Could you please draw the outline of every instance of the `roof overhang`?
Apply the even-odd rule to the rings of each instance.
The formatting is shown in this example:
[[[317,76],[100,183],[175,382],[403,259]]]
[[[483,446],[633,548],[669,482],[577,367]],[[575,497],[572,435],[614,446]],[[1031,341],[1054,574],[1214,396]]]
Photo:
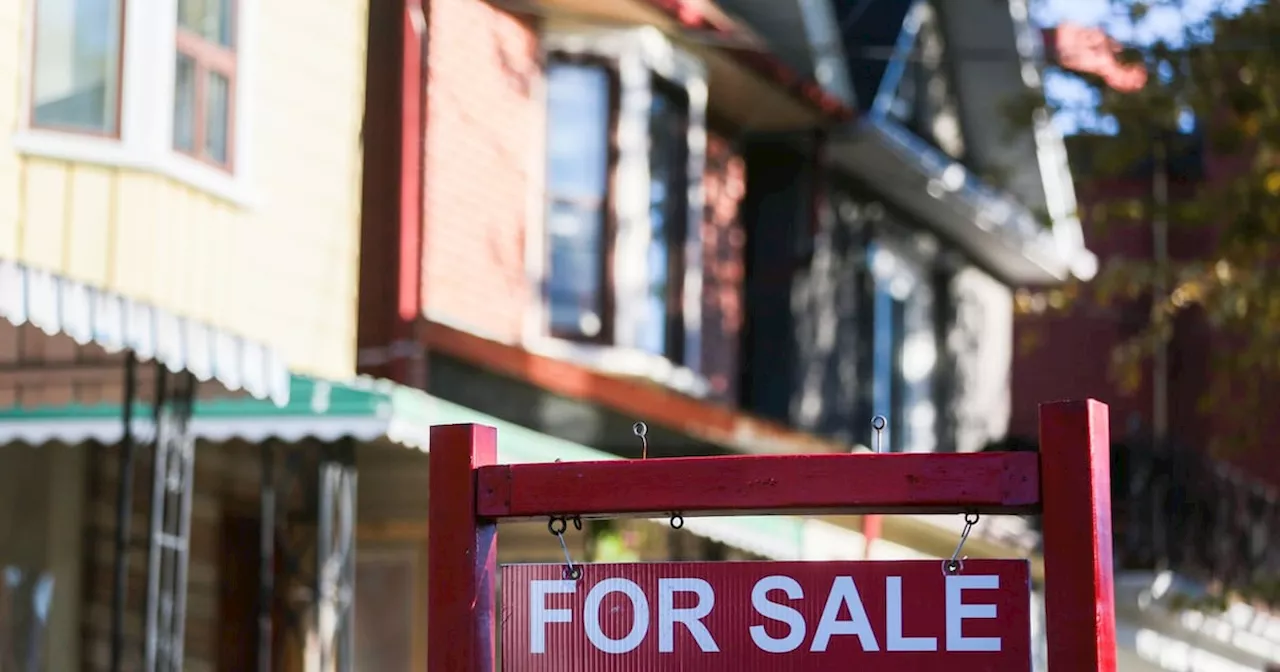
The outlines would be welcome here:
[[[799,73],[814,80],[824,89],[851,108],[856,108],[857,101],[853,91],[843,44],[840,23],[830,0],[720,0],[720,5],[760,35],[762,41],[782,61]]]
[[[1010,105],[1040,94],[1042,87],[1043,46],[1040,33],[1030,24],[1028,0],[954,0],[935,3],[949,51],[959,54],[981,51],[991,56],[983,58],[952,58],[950,64],[960,94],[960,114],[969,152],[969,163],[979,170],[1002,176],[998,187],[1022,204],[1024,211],[1042,213],[1052,225],[1058,258],[1055,263],[1065,267],[1066,273],[1088,281],[1096,272],[1097,259],[1085,249],[1071,172],[1061,134],[1043,111],[1033,112],[1031,118],[1020,120],[1010,118]]]
[[[898,209],[929,227],[1005,283],[1013,285],[1037,285],[1059,283],[1074,275],[1089,276],[1097,261],[1085,248],[1076,234],[1064,228],[1046,229],[1032,212],[1013,197],[989,187],[964,167],[897,125],[878,117],[865,117],[832,138],[831,161],[884,196]]]
[[[696,9],[676,0],[538,0],[527,5],[502,5],[514,11],[528,11],[543,17],[545,25],[562,28],[578,25],[597,29],[603,26],[629,27],[654,26],[676,45],[701,59],[707,67],[710,113],[744,131],[777,132],[813,128],[852,118],[853,110],[809,79],[769,53],[758,38],[707,3],[697,3]]]

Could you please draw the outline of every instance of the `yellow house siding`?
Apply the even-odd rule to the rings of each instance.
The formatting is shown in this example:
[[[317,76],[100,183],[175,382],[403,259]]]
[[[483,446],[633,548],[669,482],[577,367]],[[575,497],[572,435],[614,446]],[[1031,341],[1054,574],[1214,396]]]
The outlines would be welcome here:
[[[231,201],[148,166],[101,165],[16,153],[13,145],[0,140],[0,256],[64,275],[199,320],[275,348],[295,372],[338,378],[354,374],[360,201],[361,149],[367,0],[332,0],[319,6],[307,0],[242,0],[254,15],[248,79],[238,82],[238,95],[246,97],[253,131],[245,202]],[[32,0],[0,5],[0,134],[21,133],[22,108],[27,104],[24,46],[29,43],[25,25]]]
[[[11,133],[18,127],[18,117],[22,90],[25,79],[20,72],[23,59],[22,25],[24,14],[24,2],[0,2],[0,133],[6,134]],[[0,143],[0,256],[13,258],[17,253],[17,238],[20,186],[20,176],[18,156]]]
[[[67,211],[63,262],[67,270],[76,274],[76,279],[95,285],[106,285],[110,273],[109,256],[103,252],[109,248],[110,238],[116,226],[117,212],[114,205],[118,177],[115,171],[98,166],[76,165],[69,170],[66,193],[77,197],[66,199]]]

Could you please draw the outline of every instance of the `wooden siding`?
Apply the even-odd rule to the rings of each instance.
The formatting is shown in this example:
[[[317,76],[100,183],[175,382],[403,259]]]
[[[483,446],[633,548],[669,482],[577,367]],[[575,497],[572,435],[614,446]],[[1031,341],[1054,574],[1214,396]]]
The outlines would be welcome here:
[[[277,349],[294,371],[337,378],[354,373],[362,147],[366,0],[327,1],[321,10],[302,0],[257,0],[253,76],[246,91],[256,135],[251,152],[253,171],[246,204],[232,203],[159,173],[18,155],[8,142],[0,143],[0,255],[134,298],[244,336]],[[15,92],[26,89],[24,32],[31,0],[0,5],[0,91]],[[17,129],[25,96],[15,96],[0,105],[0,129]]]

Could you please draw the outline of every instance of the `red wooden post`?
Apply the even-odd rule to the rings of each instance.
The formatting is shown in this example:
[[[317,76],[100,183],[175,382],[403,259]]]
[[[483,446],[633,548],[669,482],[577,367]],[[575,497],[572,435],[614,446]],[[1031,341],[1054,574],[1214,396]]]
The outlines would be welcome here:
[[[1042,495],[1045,580],[1046,628],[1048,635],[1048,661],[1051,672],[1116,672],[1116,643],[1111,516],[1109,419],[1107,405],[1094,400],[1041,404],[1040,414],[1041,490]]]
[[[495,521],[479,519],[476,512],[476,468],[497,464],[497,437],[495,428],[468,424],[431,427],[430,439],[428,593],[428,669],[434,672],[494,672],[496,668],[496,641],[494,635],[495,590],[498,572],[496,560],[497,528]]]

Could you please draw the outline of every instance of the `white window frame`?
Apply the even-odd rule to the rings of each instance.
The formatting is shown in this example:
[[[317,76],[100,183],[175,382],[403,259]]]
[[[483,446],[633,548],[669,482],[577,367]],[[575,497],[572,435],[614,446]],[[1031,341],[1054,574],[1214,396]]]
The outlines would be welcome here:
[[[938,415],[944,411],[937,407],[938,365],[944,353],[937,337],[937,325],[933,307],[937,302],[949,300],[947,296],[938,296],[932,283],[932,270],[936,262],[938,243],[931,235],[921,232],[912,232],[882,220],[879,229],[873,237],[869,270],[877,295],[882,288],[895,299],[905,301],[925,295],[929,304],[928,330],[916,331],[910,326],[905,327],[906,333],[898,335],[906,348],[911,338],[927,338],[931,343],[930,363],[921,380],[927,380],[928,397],[914,400],[916,407],[904,399],[904,408],[892,408],[879,405],[880,400],[873,397],[873,413],[890,416],[895,413],[905,414],[900,425],[907,433],[900,445],[901,452],[936,452],[942,442],[938,432]],[[925,408],[929,423],[919,424],[913,414]],[[870,374],[875,385],[879,383],[874,369]],[[909,387],[915,382],[904,378],[904,384]],[[874,321],[877,317],[874,308],[869,318]],[[873,347],[877,347],[875,332],[873,327]],[[902,366],[902,361],[892,362],[895,368]],[[899,371],[890,376],[902,375]]]
[[[701,372],[702,226],[705,197],[703,187],[707,143],[706,116],[708,92],[706,67],[698,58],[674,46],[661,32],[652,28],[549,31],[542,36],[544,60],[553,53],[601,57],[616,65],[620,83],[616,144],[620,150],[611,187],[614,230],[612,276],[614,336],[613,344],[582,343],[550,337],[548,308],[540,290],[525,316],[524,347],[531,352],[580,363],[607,372],[648,378],[693,396],[706,396],[711,388]],[[648,292],[645,278],[647,253],[650,240],[649,201],[650,170],[645,136],[648,132],[651,89],[654,75],[686,90],[689,103],[688,142],[688,214],[683,285],[684,363],[677,363],[635,347],[635,335],[645,316],[639,308]],[[546,270],[544,185],[538,182],[532,204],[531,228],[526,238],[526,267],[531,288],[543,288]],[[541,174],[546,163],[545,152],[537,152],[538,170],[532,174]],[[538,96],[545,110],[545,90]]]
[[[235,38],[237,64],[230,155],[235,157],[231,173],[179,152],[173,147],[174,97],[176,60],[177,0],[126,0],[120,91],[119,137],[105,137],[31,126],[31,101],[34,72],[35,0],[28,0],[23,49],[25,55],[23,89],[19,128],[12,138],[13,147],[22,155],[148,171],[163,175],[241,207],[253,206],[253,104],[257,0],[237,0]]]

